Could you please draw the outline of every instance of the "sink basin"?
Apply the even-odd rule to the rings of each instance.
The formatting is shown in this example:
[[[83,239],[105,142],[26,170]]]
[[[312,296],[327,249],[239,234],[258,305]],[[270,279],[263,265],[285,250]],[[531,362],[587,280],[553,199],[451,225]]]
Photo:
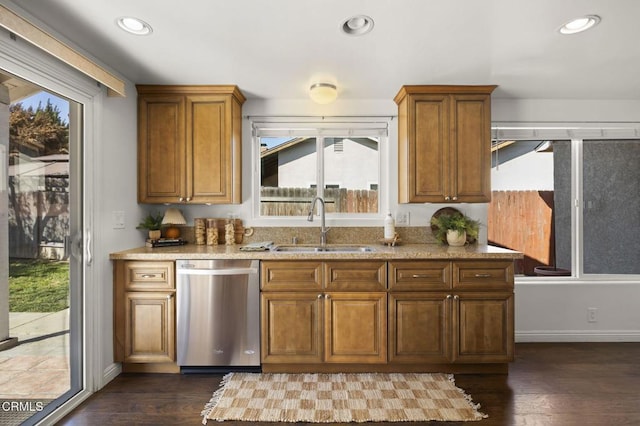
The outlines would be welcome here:
[[[367,246],[355,245],[351,246],[335,245],[318,246],[296,245],[279,245],[273,247],[270,251],[281,252],[315,253],[331,252],[334,253],[343,253],[366,252],[371,252],[375,251],[373,247]]]

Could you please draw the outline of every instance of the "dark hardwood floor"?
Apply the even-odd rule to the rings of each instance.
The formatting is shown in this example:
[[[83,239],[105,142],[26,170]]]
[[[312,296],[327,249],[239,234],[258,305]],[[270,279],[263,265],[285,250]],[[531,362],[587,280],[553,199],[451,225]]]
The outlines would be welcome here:
[[[581,426],[640,425],[640,343],[528,343],[516,345],[516,360],[510,367],[510,375],[456,375],[456,384],[467,392],[489,417],[473,424],[482,426],[505,425]],[[70,426],[87,425],[200,425],[202,420],[200,413],[219,384],[222,375],[122,374],[57,424]],[[241,425],[247,422],[223,422]],[[458,425],[463,423],[450,422],[446,425]],[[210,421],[209,426],[218,423]],[[399,423],[386,423],[390,426]]]

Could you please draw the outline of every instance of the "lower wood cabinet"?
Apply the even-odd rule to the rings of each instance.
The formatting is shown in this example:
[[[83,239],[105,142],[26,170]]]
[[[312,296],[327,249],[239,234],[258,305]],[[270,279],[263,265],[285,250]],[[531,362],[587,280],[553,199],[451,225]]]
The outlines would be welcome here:
[[[160,262],[134,261],[114,261],[114,361],[123,363],[123,371],[176,372],[180,369],[176,366],[175,329],[175,269],[173,261]]]
[[[261,358],[263,372],[337,371],[508,372],[507,363],[514,359],[514,289],[513,260],[477,260],[281,260],[261,261]],[[176,363],[175,332],[176,299],[175,270],[174,261],[133,261],[115,260],[114,265],[114,360],[122,363],[124,372],[180,372]]]
[[[262,334],[261,356],[263,364],[376,363],[385,363],[387,356],[386,325],[387,317],[386,262],[378,261],[353,262],[349,261],[315,262],[301,261],[263,261],[261,269],[261,320]]]
[[[452,261],[448,266],[441,263],[425,261],[395,261],[390,263],[389,326],[389,359],[391,363],[507,363],[514,359],[514,320],[513,261]]]
[[[389,295],[389,320],[390,362],[407,363],[505,363],[513,360],[513,294],[505,293],[482,293],[466,294],[428,293],[393,293]]]

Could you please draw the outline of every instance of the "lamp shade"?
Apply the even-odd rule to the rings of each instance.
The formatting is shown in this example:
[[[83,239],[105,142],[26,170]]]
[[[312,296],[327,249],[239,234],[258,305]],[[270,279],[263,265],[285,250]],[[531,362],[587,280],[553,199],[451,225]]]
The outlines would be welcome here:
[[[165,238],[172,239],[178,239],[181,233],[179,228],[174,225],[182,225],[186,224],[186,220],[180,211],[176,208],[168,208],[165,213],[162,223],[164,225],[169,225],[165,231]]]
[[[176,208],[168,208],[165,213],[163,219],[162,224],[167,225],[182,225],[186,224],[186,220],[180,211]]]
[[[329,83],[315,83],[310,86],[309,93],[312,100],[317,103],[322,104],[327,104],[333,102],[337,97],[337,89],[336,85]]]

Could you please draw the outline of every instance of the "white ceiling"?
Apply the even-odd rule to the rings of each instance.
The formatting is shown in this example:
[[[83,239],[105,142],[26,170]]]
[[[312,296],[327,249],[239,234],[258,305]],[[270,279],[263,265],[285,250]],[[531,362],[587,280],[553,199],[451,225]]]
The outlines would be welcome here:
[[[403,84],[496,84],[495,98],[640,99],[640,26],[636,21],[640,16],[640,1],[633,0],[188,0],[181,2],[161,0],[44,0],[16,1],[2,0],[10,7],[14,3],[132,82],[143,84],[237,84],[248,98],[306,99],[309,85],[320,78],[336,82],[342,99],[392,99]],[[563,37],[556,29],[568,19],[595,13],[603,18],[600,25],[585,33]],[[372,33],[357,37],[344,35],[340,30],[343,21],[356,14],[367,14],[375,20]],[[155,32],[149,36],[134,36],[121,31],[114,22],[122,15],[138,17],[149,23]]]

